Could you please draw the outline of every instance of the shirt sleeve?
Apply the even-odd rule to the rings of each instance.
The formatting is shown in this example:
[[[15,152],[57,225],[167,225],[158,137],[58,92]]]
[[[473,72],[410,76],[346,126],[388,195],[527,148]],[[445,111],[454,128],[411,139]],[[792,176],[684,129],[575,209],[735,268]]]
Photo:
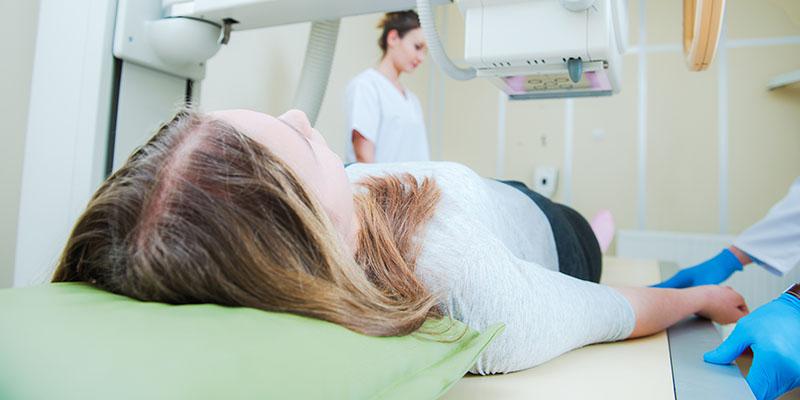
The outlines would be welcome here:
[[[800,264],[800,178],[797,178],[789,189],[789,193],[780,201],[772,207],[764,218],[746,230],[734,241],[734,245],[748,254],[760,265],[769,271],[779,275],[785,274]]]
[[[346,94],[346,100],[348,128],[348,138],[351,131],[356,130],[363,136],[375,144],[377,138],[381,115],[379,98],[377,88],[369,82],[362,79],[352,82],[348,88]]]
[[[489,238],[480,244],[472,243],[468,246],[446,246],[453,251],[460,251],[459,264],[444,274],[459,283],[449,283],[450,292],[443,304],[446,312],[474,329],[482,330],[500,321],[506,325],[505,332],[493,341],[470,371],[479,374],[505,373],[534,367],[571,350],[593,343],[621,340],[630,336],[635,324],[635,314],[629,302],[619,293],[610,287],[580,280],[515,257],[495,239]],[[448,252],[444,245],[432,251]]]

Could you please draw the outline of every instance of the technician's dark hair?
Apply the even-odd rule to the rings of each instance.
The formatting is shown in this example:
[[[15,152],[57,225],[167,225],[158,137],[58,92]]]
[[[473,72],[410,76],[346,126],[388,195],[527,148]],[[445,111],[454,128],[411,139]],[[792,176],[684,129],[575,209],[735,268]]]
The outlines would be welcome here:
[[[407,32],[421,27],[418,15],[414,10],[408,10],[406,11],[402,11],[386,13],[377,27],[382,29],[382,33],[378,41],[378,44],[385,56],[387,49],[387,39],[389,34],[392,30],[396,30],[401,39]]]

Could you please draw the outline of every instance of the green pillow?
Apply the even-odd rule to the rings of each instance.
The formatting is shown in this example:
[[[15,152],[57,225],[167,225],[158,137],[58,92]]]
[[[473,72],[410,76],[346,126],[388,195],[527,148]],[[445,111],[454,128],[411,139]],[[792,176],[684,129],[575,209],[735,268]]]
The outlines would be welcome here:
[[[417,334],[402,337],[378,338],[358,334],[331,323],[284,313],[270,313],[248,308],[229,308],[213,305],[172,305],[142,302],[96,289],[85,284],[61,283],[28,288],[0,290],[0,399],[338,399],[431,399],[441,396],[472,366],[481,352],[504,329],[500,324],[482,333],[467,329],[460,322],[428,321],[424,328],[447,332],[433,338]]]

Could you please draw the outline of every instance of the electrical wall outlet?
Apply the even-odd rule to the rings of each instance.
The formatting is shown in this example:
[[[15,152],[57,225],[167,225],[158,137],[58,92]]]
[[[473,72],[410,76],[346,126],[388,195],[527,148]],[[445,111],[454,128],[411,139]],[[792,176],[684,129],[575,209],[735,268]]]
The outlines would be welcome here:
[[[553,166],[540,166],[535,169],[534,174],[534,183],[533,190],[538,193],[550,199],[554,194],[557,188],[558,168]]]

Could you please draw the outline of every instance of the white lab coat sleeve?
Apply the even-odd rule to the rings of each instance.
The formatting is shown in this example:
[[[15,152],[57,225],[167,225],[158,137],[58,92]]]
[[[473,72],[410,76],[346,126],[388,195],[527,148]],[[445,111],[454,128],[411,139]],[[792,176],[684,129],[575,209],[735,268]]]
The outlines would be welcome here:
[[[764,218],[746,230],[735,240],[733,244],[748,254],[760,265],[769,271],[778,275],[783,275],[800,264],[800,178],[797,178],[789,189],[789,193],[780,201],[772,207]]]
[[[349,133],[355,130],[374,144],[377,139],[381,115],[381,107],[377,88],[369,81],[361,79],[351,82],[346,93],[346,100],[348,128],[347,132]]]

